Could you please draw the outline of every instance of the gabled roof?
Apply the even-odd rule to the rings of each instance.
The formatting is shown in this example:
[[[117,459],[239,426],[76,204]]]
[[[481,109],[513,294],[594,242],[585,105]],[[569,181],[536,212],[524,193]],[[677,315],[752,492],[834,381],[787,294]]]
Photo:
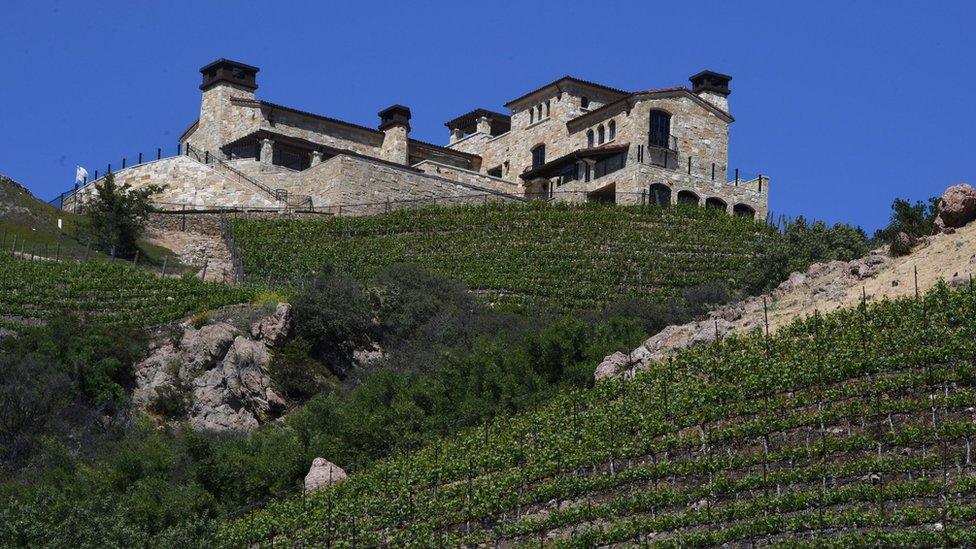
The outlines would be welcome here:
[[[563,168],[581,159],[589,159],[606,157],[620,152],[625,151],[629,148],[629,143],[623,143],[619,144],[607,144],[595,147],[585,148],[578,149],[572,152],[524,172],[519,176],[526,180],[544,177],[544,178],[553,177]]]
[[[614,88],[600,84],[584,80],[567,75],[522,95],[506,103],[505,106],[510,107],[516,103],[534,94],[552,87],[558,87],[560,83],[571,82],[587,87],[620,95],[628,95],[630,92]]]
[[[567,122],[567,127],[580,124],[588,120],[599,119],[613,109],[625,104],[634,102],[644,99],[652,99],[664,97],[670,97],[679,95],[688,97],[706,109],[711,111],[728,123],[735,121],[732,115],[700,97],[684,86],[652,89],[635,92],[575,118]]]
[[[456,127],[466,127],[476,124],[477,119],[481,117],[487,117],[493,121],[499,121],[506,122],[510,125],[511,116],[510,115],[497,112],[482,108],[478,108],[461,115],[445,123],[445,126],[452,129]]]

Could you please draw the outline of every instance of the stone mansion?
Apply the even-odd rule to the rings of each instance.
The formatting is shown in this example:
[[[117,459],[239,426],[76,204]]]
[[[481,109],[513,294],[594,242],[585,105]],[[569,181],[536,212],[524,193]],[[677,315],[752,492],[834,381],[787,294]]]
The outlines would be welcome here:
[[[238,208],[330,211],[339,215],[374,212],[403,204],[497,200],[597,201],[622,204],[691,203],[724,209],[733,214],[761,218],[767,214],[769,180],[763,176],[746,178],[728,169],[729,76],[706,70],[690,77],[691,87],[672,87],[630,92],[566,76],[505,103],[506,113],[477,108],[445,123],[451,135],[445,147],[410,138],[411,109],[397,104],[380,111],[378,127],[369,127],[272,103],[256,97],[258,67],[221,59],[202,67],[200,116],[180,137],[180,154],[116,170],[115,181],[136,187],[156,183],[165,189],[155,200],[162,206],[196,209]],[[64,200],[66,206],[82,204],[91,195],[92,181]]]

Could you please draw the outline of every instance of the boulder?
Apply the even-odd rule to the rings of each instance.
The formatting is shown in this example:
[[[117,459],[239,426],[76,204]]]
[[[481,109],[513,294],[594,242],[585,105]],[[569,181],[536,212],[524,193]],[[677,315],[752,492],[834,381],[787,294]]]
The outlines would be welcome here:
[[[342,481],[348,478],[346,472],[338,466],[321,457],[317,457],[313,461],[308,473],[304,480],[304,487],[305,491],[311,491],[327,487]]]
[[[276,308],[274,313],[255,322],[251,327],[251,335],[256,339],[260,340],[268,346],[273,347],[282,343],[288,336],[291,326],[291,306],[286,303],[279,303]]]
[[[976,190],[970,184],[959,184],[950,187],[944,192],[939,202],[937,218],[935,224],[940,231],[950,228],[959,228],[976,218]]]
[[[185,364],[180,373],[180,378],[185,381],[197,376],[202,372],[211,368],[215,362],[225,355],[238,333],[235,327],[222,321],[214,324],[204,326],[199,329],[187,327],[179,344],[179,349],[185,360]]]
[[[607,357],[599,364],[594,373],[594,379],[597,381],[607,378],[613,378],[618,376],[631,367],[632,362],[629,356],[621,352],[615,352]]]

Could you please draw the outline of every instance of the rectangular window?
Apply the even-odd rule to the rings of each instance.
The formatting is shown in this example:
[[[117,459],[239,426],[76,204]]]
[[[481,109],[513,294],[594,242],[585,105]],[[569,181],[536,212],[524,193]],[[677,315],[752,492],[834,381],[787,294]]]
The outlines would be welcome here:
[[[545,164],[545,145],[539,145],[532,150],[532,167],[534,168]]]
[[[603,176],[619,170],[623,168],[625,164],[625,156],[622,152],[597,161],[594,167],[594,178],[599,178]]]

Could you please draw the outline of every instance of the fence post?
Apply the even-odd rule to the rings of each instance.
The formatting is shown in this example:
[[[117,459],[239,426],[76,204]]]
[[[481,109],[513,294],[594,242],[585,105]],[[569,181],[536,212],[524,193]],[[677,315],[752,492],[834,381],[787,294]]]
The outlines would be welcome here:
[[[209,260],[205,260],[205,263],[203,268],[201,277],[201,281],[205,281],[207,271],[209,262]]]
[[[143,160],[143,154],[144,153],[140,152],[138,154],[138,164],[142,164]]]
[[[122,159],[121,165],[121,169],[125,169],[126,167],[126,159],[124,156]]]
[[[160,160],[161,158],[161,148],[157,148],[157,160]]]
[[[763,178],[762,174],[759,174],[758,179],[758,188],[760,195],[762,192],[762,186]]]
[[[166,276],[168,257],[169,256],[165,257],[164,258],[164,259],[162,267],[161,276],[164,277]]]
[[[112,173],[111,164],[109,163],[107,167],[107,171],[106,174],[110,174]]]
[[[60,259],[61,242],[61,238],[60,237],[57,244],[56,257],[56,261],[59,261]]]
[[[94,179],[92,180],[97,180],[98,178],[98,169],[94,170]]]
[[[136,250],[134,259],[133,264],[133,268],[137,268],[138,264],[139,254],[139,250]]]
[[[91,246],[91,242],[90,239],[86,247],[86,250],[84,258],[86,260],[88,260],[90,253]]]
[[[739,170],[737,167],[735,170],[735,184],[737,187],[739,180]]]

